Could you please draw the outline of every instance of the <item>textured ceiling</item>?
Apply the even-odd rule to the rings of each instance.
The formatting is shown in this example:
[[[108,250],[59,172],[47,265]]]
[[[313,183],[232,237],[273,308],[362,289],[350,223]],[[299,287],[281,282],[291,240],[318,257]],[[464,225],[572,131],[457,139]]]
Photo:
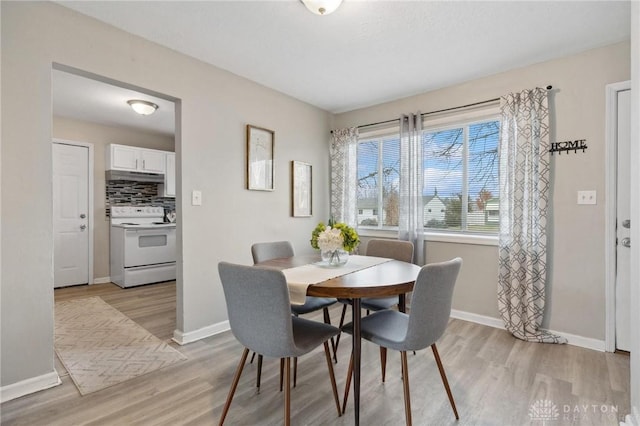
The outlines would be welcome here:
[[[408,96],[628,39],[630,32],[630,3],[609,1],[496,2],[474,1],[367,1],[345,0],[336,12],[325,17],[311,14],[298,0],[278,1],[124,1],[64,1],[58,3],[122,29],[229,71],[331,112],[338,113]]]

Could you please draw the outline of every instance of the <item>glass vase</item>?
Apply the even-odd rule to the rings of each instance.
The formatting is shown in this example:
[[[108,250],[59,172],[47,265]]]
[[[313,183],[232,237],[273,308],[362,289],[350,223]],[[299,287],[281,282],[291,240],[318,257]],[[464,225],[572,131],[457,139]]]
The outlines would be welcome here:
[[[324,266],[333,267],[339,267],[347,263],[349,255],[349,253],[341,248],[336,250],[321,250],[321,255],[322,261]]]

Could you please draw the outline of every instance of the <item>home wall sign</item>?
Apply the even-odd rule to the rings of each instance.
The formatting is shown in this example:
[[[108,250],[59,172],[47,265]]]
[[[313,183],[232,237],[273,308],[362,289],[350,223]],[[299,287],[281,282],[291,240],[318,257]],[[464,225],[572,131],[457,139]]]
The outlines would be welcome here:
[[[556,152],[560,154],[564,151],[568,152],[569,151],[574,151],[575,154],[580,148],[584,152],[588,147],[586,144],[586,139],[579,139],[581,140],[568,141],[556,142],[551,144],[551,149],[548,151],[552,154]]]

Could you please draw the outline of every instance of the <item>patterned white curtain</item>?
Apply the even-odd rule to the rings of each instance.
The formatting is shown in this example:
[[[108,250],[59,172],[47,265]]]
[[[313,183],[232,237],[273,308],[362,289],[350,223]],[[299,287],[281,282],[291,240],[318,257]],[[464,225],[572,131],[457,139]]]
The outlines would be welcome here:
[[[548,103],[546,90],[538,88],[508,95],[500,100],[502,119],[500,137],[500,206],[499,264],[498,307],[506,328],[517,338],[528,341],[551,343],[566,343],[566,339],[539,329],[544,312],[547,271],[547,214],[549,203],[549,128]]]
[[[423,265],[425,261],[424,253],[423,186],[423,147],[421,139],[422,127],[422,116],[418,113],[416,114],[400,115],[400,166],[399,199],[399,220],[398,239],[410,241],[414,244],[414,264]]]
[[[331,169],[330,196],[331,204],[330,209],[331,217],[340,222],[343,222],[354,228],[357,224],[356,210],[357,196],[356,192],[357,186],[357,151],[358,129],[354,127],[350,128],[333,130],[330,148],[330,165]]]

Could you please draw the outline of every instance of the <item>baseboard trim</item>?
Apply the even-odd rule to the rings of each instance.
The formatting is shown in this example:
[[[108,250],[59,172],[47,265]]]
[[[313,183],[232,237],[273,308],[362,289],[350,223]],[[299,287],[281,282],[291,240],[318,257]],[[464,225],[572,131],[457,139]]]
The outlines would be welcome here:
[[[566,338],[570,345],[576,346],[603,352],[605,351],[605,341],[572,334],[553,330],[546,330],[550,332]],[[451,310],[451,317],[500,329],[505,329],[503,321],[498,318],[457,310]]]
[[[501,329],[505,329],[504,325],[501,319],[473,313],[452,309],[451,312],[451,317],[488,326],[495,328]]]
[[[635,426],[640,425],[640,416],[636,408],[633,408],[631,414],[626,415],[624,421],[620,421],[619,425],[622,426]]]
[[[109,277],[104,277],[94,278],[93,283],[93,284],[97,284],[110,283],[111,281],[110,277],[108,276]]]
[[[20,397],[26,395],[50,388],[61,384],[62,383],[57,372],[55,371],[43,375],[31,378],[5,386],[0,387],[0,402],[3,403]]]
[[[180,330],[175,330],[172,340],[180,345],[184,345],[208,337],[230,330],[229,320],[214,324],[189,332],[183,332]]]

